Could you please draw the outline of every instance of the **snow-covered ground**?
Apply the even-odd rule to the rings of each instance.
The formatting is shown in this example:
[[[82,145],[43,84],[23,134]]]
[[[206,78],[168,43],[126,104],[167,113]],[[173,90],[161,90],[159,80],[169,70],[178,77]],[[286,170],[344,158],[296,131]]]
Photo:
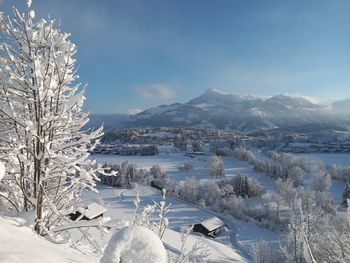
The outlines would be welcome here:
[[[194,176],[202,182],[213,179],[208,175],[209,155],[203,156],[198,156],[193,159],[194,165],[194,169],[188,172],[179,171],[178,167],[184,164],[184,162],[191,159],[182,153],[175,152],[171,149],[165,153],[163,150],[159,155],[153,156],[130,156],[108,155],[94,155],[91,157],[102,163],[119,163],[126,161],[137,164],[138,168],[149,168],[155,164],[159,164],[169,177],[175,178],[178,183],[183,182],[187,176]],[[280,236],[274,232],[264,229],[253,224],[244,222],[233,218],[224,218],[222,214],[221,217],[229,227],[228,232],[217,239],[220,242],[233,247],[243,256],[247,255],[254,244],[264,239],[273,243],[280,241]],[[214,214],[210,211],[200,208],[177,199],[168,197],[168,201],[172,202],[171,212],[168,214],[170,222],[170,227],[165,236],[166,240],[169,231],[175,231],[178,236],[182,225],[196,223]],[[120,212],[122,215],[122,219],[129,220],[133,218],[134,214],[133,199],[135,195],[135,190],[125,190],[107,187],[100,190],[99,197],[105,201],[110,213],[113,218],[120,217]],[[239,173],[242,173],[257,180],[267,191],[267,195],[271,195],[274,191],[275,181],[262,174],[254,172],[251,165],[245,162],[236,160],[231,157],[222,157],[225,167],[226,179],[231,178]],[[155,190],[142,186],[142,190],[140,194],[142,198],[142,205],[150,204],[154,200],[159,200],[160,194]],[[90,198],[91,202],[98,198],[97,195],[92,194]]]
[[[133,156],[111,155],[107,155],[95,154],[90,157],[100,163],[119,164],[125,161],[136,164],[138,168],[150,169],[149,168],[156,164],[160,165],[163,170],[166,171],[168,177],[175,178],[178,183],[182,183],[187,176],[195,176],[197,180],[203,181],[212,180],[214,179],[208,175],[208,171],[209,159],[210,155],[198,156],[192,159],[194,164],[194,169],[187,172],[181,171],[178,168],[191,158],[183,154],[185,153],[174,153],[163,153],[153,156]],[[263,186],[268,193],[272,193],[274,188],[275,183],[273,179],[267,177],[262,174],[254,172],[252,166],[246,162],[237,160],[230,157],[222,157],[225,168],[225,179],[229,179],[235,176],[239,173],[242,173],[252,178],[257,179],[259,183]]]
[[[74,249],[67,246],[69,245],[59,245],[50,242],[41,237],[39,237],[34,233],[32,229],[27,226],[25,220],[21,218],[0,216],[0,262],[9,263],[24,263],[28,262],[45,263],[58,263],[67,262],[76,263],[80,262],[89,263],[97,263],[99,259],[94,256],[85,255]]]
[[[159,191],[150,187],[138,185],[135,189],[129,189],[115,188],[107,186],[98,186],[99,193],[91,192],[87,192],[83,199],[87,203],[98,201],[103,203],[108,210],[105,215],[114,219],[120,219],[132,222],[135,215],[135,207],[132,201],[135,199],[137,191],[139,192],[142,207],[148,204],[153,204],[153,201],[160,201],[162,197]],[[213,216],[213,213],[168,196],[166,202],[171,204],[170,211],[167,215],[169,222],[169,227],[166,231],[163,240],[167,249],[176,254],[180,253],[181,244],[180,240],[181,236],[181,226],[197,223],[202,220]],[[230,235],[235,233],[235,229],[230,229],[225,232],[218,239],[204,238],[210,251],[209,262],[250,262],[246,253],[254,243],[244,244],[243,250],[231,244]],[[190,234],[186,247],[190,250],[193,245],[201,236],[197,234]],[[150,219],[154,221],[158,220],[158,216],[155,212]],[[141,207],[138,212],[141,212]]]

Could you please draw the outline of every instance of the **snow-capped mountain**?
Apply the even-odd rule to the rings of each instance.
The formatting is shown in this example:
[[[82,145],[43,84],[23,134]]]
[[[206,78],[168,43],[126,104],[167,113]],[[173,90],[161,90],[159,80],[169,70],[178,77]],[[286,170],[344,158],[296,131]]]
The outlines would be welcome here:
[[[334,102],[329,105],[324,105],[316,104],[304,98],[284,95],[279,95],[271,97],[241,96],[223,93],[217,90],[209,89],[203,94],[185,103],[176,103],[169,105],[163,105],[151,108],[132,116],[120,115],[92,115],[91,121],[88,127],[96,127],[103,122],[106,129],[125,127],[159,127],[190,126],[213,127],[223,129],[235,129],[245,131],[250,131],[280,128],[309,124],[346,124],[350,119],[350,100],[343,100]]]
[[[255,130],[274,128],[300,124],[329,122],[333,120],[329,115],[325,106],[315,104],[308,100],[300,97],[294,97],[282,95],[267,98],[263,97],[245,96],[238,96],[209,89],[202,95],[193,99],[186,103],[179,103],[168,105],[164,105],[146,110],[132,117],[132,123],[137,126],[192,126],[197,125],[207,127],[214,127],[224,129]]]

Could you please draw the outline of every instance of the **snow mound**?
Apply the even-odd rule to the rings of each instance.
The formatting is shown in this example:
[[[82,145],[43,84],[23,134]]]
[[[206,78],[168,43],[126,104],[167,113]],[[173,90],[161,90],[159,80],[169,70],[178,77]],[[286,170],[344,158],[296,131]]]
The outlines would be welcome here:
[[[118,262],[128,263],[145,262],[146,259],[148,263],[166,263],[167,259],[166,251],[162,242],[156,234],[150,230],[144,227],[133,225],[135,226],[126,227],[122,229],[113,235],[106,248],[103,256],[100,263],[112,263],[110,262],[120,263]]]
[[[0,163],[0,180],[4,177],[6,170],[5,166],[1,161]]]
[[[93,263],[97,261],[97,257],[93,256],[84,255],[78,251],[63,244],[63,245],[54,244],[35,234],[31,228],[23,225],[25,221],[21,218],[5,218],[0,215],[0,262],[13,263],[23,263],[27,262],[44,263],[58,263],[63,262],[80,263]]]

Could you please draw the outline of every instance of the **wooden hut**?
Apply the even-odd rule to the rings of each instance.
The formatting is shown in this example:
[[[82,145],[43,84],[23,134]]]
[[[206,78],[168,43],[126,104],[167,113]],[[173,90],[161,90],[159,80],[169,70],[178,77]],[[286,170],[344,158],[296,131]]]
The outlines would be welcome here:
[[[79,208],[76,212],[69,214],[70,219],[74,221],[78,218],[81,217],[80,221],[81,220],[88,220],[97,219],[103,217],[103,215],[107,210],[106,208],[96,203],[92,203],[92,204],[87,205],[89,206]],[[82,217],[80,216],[83,215]]]
[[[194,225],[193,230],[195,232],[199,232],[207,236],[215,238],[218,233],[223,229],[225,225],[223,221],[216,217],[211,217],[198,223]]]

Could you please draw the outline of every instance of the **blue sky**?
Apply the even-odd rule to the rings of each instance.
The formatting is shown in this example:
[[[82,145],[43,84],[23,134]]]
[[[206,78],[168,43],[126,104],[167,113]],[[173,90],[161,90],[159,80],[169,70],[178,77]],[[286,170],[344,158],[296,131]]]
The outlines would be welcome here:
[[[39,17],[60,19],[62,30],[72,33],[72,41],[78,45],[77,61],[81,82],[90,84],[87,96],[87,108],[96,113],[134,112],[152,106],[177,102],[183,102],[199,95],[209,88],[213,88],[239,95],[267,95],[286,94],[313,97],[321,101],[346,98],[350,97],[350,1],[344,0],[149,0],[33,0],[33,8]],[[25,0],[7,0],[2,8],[12,5],[25,9]]]

